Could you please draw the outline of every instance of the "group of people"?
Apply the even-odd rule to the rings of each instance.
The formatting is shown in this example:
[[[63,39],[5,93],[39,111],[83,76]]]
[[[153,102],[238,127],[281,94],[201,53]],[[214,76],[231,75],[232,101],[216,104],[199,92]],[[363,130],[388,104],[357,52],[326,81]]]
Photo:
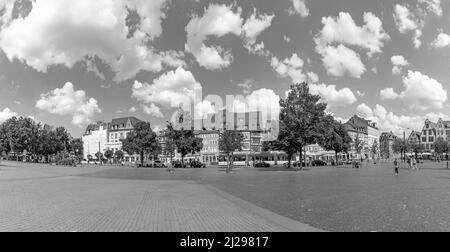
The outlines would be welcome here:
[[[416,158],[413,157],[408,160],[409,168],[411,170],[419,170],[418,166],[418,162]],[[394,162],[395,175],[398,176],[399,174],[399,162],[396,158]]]

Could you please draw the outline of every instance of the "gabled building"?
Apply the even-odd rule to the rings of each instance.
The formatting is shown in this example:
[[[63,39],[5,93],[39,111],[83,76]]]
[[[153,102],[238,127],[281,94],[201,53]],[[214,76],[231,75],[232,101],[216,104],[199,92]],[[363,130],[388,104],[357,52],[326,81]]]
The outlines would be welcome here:
[[[351,137],[354,143],[357,137],[363,142],[363,152],[362,154],[364,158],[368,158],[372,156],[371,153],[371,149],[375,142],[379,142],[380,136],[379,130],[377,127],[376,123],[365,119],[355,115],[346,123],[344,125],[350,137]],[[352,148],[353,156],[357,156],[353,145]]]

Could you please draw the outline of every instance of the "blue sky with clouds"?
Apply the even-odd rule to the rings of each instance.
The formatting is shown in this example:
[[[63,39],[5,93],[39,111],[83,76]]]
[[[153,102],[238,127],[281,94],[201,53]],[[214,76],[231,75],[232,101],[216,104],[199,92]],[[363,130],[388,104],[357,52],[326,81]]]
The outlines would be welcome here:
[[[343,121],[356,113],[379,123],[381,129],[399,132],[404,128],[420,129],[425,118],[436,120],[440,117],[447,119],[450,58],[450,2],[438,0],[378,0],[284,0],[280,1],[260,0],[237,1],[141,0],[34,0],[0,0],[0,122],[14,115],[31,116],[40,122],[67,127],[74,136],[80,136],[88,122],[132,115],[162,127],[182,101],[191,100],[197,90],[202,89],[203,99],[208,95],[242,95],[249,104],[276,107],[279,99],[284,97],[293,82],[308,81],[313,93],[320,94],[329,105],[328,111]],[[197,111],[207,113],[216,109],[211,102],[195,100]]]

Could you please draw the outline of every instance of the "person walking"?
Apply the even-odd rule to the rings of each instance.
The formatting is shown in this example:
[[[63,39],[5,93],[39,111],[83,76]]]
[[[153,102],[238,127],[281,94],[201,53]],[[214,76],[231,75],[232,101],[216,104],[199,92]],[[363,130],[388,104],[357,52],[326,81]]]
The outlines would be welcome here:
[[[397,159],[396,158],[394,162],[395,176],[398,176],[399,174],[399,164]]]
[[[418,168],[417,163],[418,163],[415,157],[413,160],[413,168],[414,170],[418,170]]]

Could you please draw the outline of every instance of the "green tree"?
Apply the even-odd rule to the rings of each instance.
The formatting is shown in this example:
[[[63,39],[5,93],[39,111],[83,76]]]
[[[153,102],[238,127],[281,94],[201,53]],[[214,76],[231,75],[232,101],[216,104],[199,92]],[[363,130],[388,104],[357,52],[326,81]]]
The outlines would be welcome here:
[[[380,148],[377,140],[375,140],[371,148],[371,154],[373,155],[373,159],[375,163],[377,158],[377,157],[379,153]]]
[[[401,139],[396,139],[393,144],[392,148],[394,153],[396,154],[400,154],[402,155],[401,159],[404,160],[406,155],[406,153],[409,149],[409,145],[408,142]]]
[[[78,138],[74,138],[76,139],[70,139],[68,146],[68,151],[77,157],[77,158],[82,159],[83,157],[83,146],[82,139]]]
[[[203,147],[203,140],[200,138],[196,137],[193,130],[186,130],[182,129],[176,132],[175,140],[175,144],[179,153],[181,154],[183,167],[184,165],[184,158],[189,154],[194,154],[201,151]]]
[[[104,155],[102,152],[97,152],[95,155],[98,161],[101,163],[103,159]]]
[[[288,166],[291,167],[291,161],[294,154],[299,153],[301,161],[303,155],[302,151],[304,147],[319,141],[322,133],[320,127],[324,120],[327,104],[321,102],[321,96],[311,94],[307,83],[302,83],[291,86],[291,91],[286,99],[281,99],[280,104],[281,109],[280,116],[280,127],[278,139],[271,144],[277,150],[286,152],[289,159]]]
[[[241,132],[229,130],[225,130],[221,135],[219,141],[219,151],[227,156],[227,163],[228,163],[226,171],[228,173],[230,173],[232,169],[234,158],[234,152],[238,151],[242,151],[244,136]]]
[[[115,152],[114,156],[117,161],[121,162],[123,160],[124,156],[124,152],[120,150],[119,150]]]
[[[339,165],[338,154],[343,153],[348,153],[351,147],[352,140],[342,123],[338,122],[331,116],[327,116],[323,122],[323,126],[320,127],[323,131],[322,137],[321,137],[319,142],[321,147],[328,151],[335,151],[335,157],[336,165]]]
[[[172,123],[168,122],[166,129],[164,130],[165,146],[163,151],[164,151],[163,155],[169,156],[170,160],[170,164],[173,165],[173,158],[175,154],[177,148],[176,144],[176,140],[178,136],[178,135],[174,128]]]
[[[111,150],[107,150],[104,155],[105,157],[108,161],[109,163],[111,160],[114,156],[114,152]]]
[[[353,147],[357,155],[359,155],[361,158],[362,160],[362,153],[364,148],[364,144],[363,140],[360,139],[359,135],[357,135],[353,143]]]
[[[441,159],[443,154],[446,153],[448,153],[450,148],[449,147],[449,142],[444,140],[443,138],[439,138],[436,140],[435,147],[435,152],[439,160]]]
[[[126,138],[122,140],[123,146],[123,150],[131,155],[136,154],[140,154],[141,166],[144,166],[144,155],[150,155],[154,153],[160,148],[156,133],[152,129],[150,123],[146,122],[139,122],[134,125],[134,130],[129,133]]]

